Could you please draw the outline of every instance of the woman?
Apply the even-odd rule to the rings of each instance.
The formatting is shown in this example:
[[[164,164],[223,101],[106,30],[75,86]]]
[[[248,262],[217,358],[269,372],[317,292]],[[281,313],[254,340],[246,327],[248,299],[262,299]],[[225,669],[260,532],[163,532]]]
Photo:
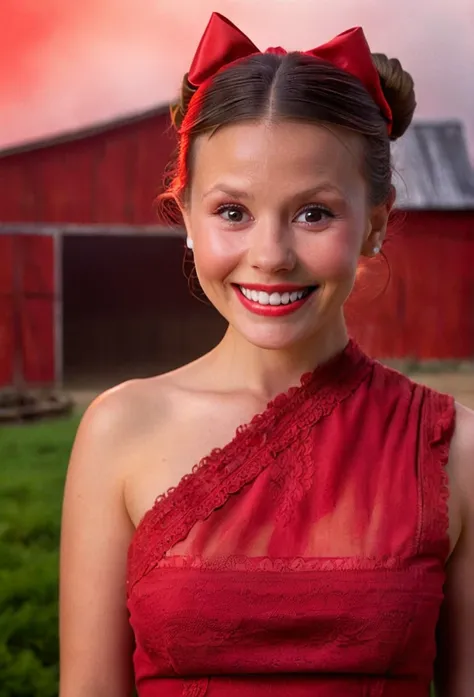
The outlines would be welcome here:
[[[225,18],[214,14],[184,82],[182,101],[174,116],[181,132],[177,174],[165,198],[180,206],[202,289],[230,325],[222,342],[206,356],[171,373],[125,384],[101,396],[85,414],[73,451],[65,492],[61,570],[61,697],[129,697],[135,679],[140,697],[281,695],[331,697],[426,697],[433,674],[438,633],[438,695],[472,697],[474,680],[474,414],[446,396],[427,389],[369,359],[347,336],[342,307],[351,291],[360,257],[374,257],[381,249],[393,200],[389,144],[408,128],[415,106],[412,80],[396,60],[370,54],[361,29],[350,30],[315,51],[288,54],[281,48],[261,52]]]

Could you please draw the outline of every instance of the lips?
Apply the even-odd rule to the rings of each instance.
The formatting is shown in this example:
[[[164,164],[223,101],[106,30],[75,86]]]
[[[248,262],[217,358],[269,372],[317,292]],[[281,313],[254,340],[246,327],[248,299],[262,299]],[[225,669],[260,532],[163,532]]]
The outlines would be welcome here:
[[[318,286],[297,286],[293,284],[282,284],[268,285],[247,284],[243,285],[233,285],[234,290],[238,298],[245,307],[256,314],[268,316],[281,316],[287,314],[293,313],[304,305],[313,292],[317,290]]]

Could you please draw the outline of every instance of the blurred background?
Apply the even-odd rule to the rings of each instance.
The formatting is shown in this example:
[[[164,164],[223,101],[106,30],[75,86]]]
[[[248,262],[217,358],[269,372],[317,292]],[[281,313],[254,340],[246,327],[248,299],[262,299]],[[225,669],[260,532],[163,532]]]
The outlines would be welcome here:
[[[474,406],[474,42],[474,5],[471,0],[430,0],[429,4],[403,0],[391,5],[369,0],[173,0],[82,0],[17,0],[0,4],[0,697],[52,697],[57,694],[57,561],[61,499],[67,461],[80,414],[97,393],[121,380],[166,371],[203,353],[219,339],[226,327],[215,311],[190,293],[184,264],[184,232],[159,220],[153,206],[176,142],[167,113],[212,10],[226,14],[261,47],[280,44],[289,49],[310,49],[351,26],[363,25],[372,50],[398,57],[414,78],[419,106],[413,127],[394,147],[398,201],[385,251],[387,258],[361,267],[355,291],[346,310],[351,330],[368,353]]]

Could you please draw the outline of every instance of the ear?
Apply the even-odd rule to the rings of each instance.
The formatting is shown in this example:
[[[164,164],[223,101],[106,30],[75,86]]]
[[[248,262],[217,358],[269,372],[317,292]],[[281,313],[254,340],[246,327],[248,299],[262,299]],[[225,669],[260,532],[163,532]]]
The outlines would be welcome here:
[[[189,212],[186,206],[184,206],[181,202],[177,202],[179,206],[181,216],[184,224],[185,230],[187,234],[187,240],[192,241],[192,236],[191,229]]]
[[[374,206],[370,209],[368,223],[361,251],[362,256],[372,257],[377,255],[382,247],[386,234],[389,217],[395,201],[396,193],[395,188],[391,185],[390,193],[387,199],[384,203]]]

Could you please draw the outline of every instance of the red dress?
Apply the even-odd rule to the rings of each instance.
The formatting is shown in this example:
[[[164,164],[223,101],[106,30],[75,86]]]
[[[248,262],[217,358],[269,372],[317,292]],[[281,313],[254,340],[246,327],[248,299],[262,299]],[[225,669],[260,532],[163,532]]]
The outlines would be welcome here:
[[[139,697],[310,697],[427,697],[435,655],[435,629],[443,596],[444,566],[449,549],[446,466],[455,413],[453,399],[428,389],[366,357],[352,341],[342,353],[301,380],[301,384],[275,400],[223,448],[212,452],[174,489],[158,499],[139,525],[130,548],[128,572],[128,607],[136,641],[134,664]]]

